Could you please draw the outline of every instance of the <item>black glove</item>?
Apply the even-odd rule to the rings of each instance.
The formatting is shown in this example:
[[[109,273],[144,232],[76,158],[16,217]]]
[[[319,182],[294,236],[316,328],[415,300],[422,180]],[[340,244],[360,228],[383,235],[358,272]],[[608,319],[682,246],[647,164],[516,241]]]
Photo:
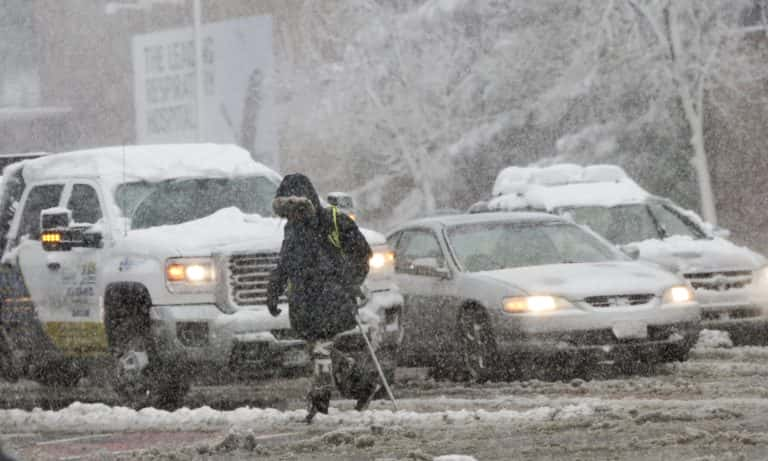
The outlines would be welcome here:
[[[267,306],[270,313],[273,317],[277,317],[281,314],[282,310],[278,308],[278,297],[274,296],[268,295],[267,300]]]

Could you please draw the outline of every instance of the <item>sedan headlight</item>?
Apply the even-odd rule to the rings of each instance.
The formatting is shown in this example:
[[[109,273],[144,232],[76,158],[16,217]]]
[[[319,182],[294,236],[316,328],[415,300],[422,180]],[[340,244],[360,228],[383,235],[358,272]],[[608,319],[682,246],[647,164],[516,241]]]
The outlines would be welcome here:
[[[664,293],[663,298],[663,304],[684,304],[693,302],[695,298],[693,290],[689,287],[684,285],[669,287]]]
[[[216,281],[216,271],[213,262],[211,258],[173,258],[166,261],[165,275],[167,288],[173,293],[197,293],[212,292]]]
[[[503,302],[503,308],[505,312],[516,314],[525,313],[540,314],[544,314],[564,308],[572,307],[571,303],[563,298],[551,296],[526,296],[524,297],[515,297],[505,298]]]
[[[394,268],[395,254],[386,246],[379,246],[373,249],[373,254],[369,260],[369,267],[372,274],[385,274],[394,272]]]

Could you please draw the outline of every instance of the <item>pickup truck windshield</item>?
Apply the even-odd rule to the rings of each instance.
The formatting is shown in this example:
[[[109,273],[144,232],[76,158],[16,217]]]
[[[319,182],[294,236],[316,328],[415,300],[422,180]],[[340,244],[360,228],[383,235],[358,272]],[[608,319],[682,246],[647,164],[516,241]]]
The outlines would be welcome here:
[[[131,216],[131,229],[143,229],[157,226],[178,224],[206,217],[224,208],[235,207],[247,214],[258,214],[262,216],[272,216],[272,203],[277,187],[275,183],[263,176],[233,178],[202,178],[169,180],[158,183],[138,182],[122,184],[117,188],[115,199],[125,216]]]
[[[524,224],[516,223],[482,223],[456,226],[448,230],[448,239],[458,259],[465,270],[471,272],[551,264],[597,262],[618,260],[619,256],[607,245],[575,225],[558,223],[553,224],[547,223]]]

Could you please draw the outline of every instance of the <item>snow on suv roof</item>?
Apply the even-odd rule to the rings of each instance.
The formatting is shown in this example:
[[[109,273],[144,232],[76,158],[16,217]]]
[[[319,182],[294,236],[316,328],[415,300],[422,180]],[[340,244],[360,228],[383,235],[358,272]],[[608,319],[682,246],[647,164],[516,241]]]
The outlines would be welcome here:
[[[24,179],[29,182],[68,177],[98,177],[111,183],[145,180],[151,182],[175,178],[210,177],[227,177],[251,174],[264,174],[279,181],[281,176],[266,166],[253,160],[246,150],[236,145],[202,144],[170,144],[113,146],[61,153],[26,161],[23,173]]]
[[[644,201],[652,195],[630,179],[620,167],[613,165],[596,165],[584,167],[571,164],[559,164],[548,167],[509,167],[499,173],[493,188],[494,198],[489,201],[488,208],[493,210],[536,209],[550,211],[562,207],[597,206],[611,207],[621,204],[639,203]]]

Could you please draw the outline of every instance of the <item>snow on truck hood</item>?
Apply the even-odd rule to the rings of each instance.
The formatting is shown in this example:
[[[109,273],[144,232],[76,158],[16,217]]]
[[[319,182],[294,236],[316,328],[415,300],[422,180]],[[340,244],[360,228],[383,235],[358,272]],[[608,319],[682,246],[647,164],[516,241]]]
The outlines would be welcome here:
[[[169,225],[129,231],[124,240],[125,245],[138,249],[163,249],[177,256],[203,256],[215,253],[229,254],[244,251],[279,251],[282,243],[285,221],[282,219],[242,213],[238,208],[232,207],[220,210],[213,214],[200,219],[176,225]],[[385,240],[383,234],[367,229],[360,229],[371,246],[383,244]]]
[[[589,296],[642,294],[660,295],[663,290],[671,286],[681,284],[679,277],[653,265],[634,261],[614,261],[612,262],[546,265],[479,272],[475,274],[515,286],[530,295],[554,295],[561,296],[573,301],[581,300]]]
[[[168,225],[129,231],[124,240],[125,245],[137,248],[165,248],[170,252],[180,256],[201,256],[220,252],[224,253],[245,249],[256,251],[279,251],[283,237],[284,220],[275,218],[267,218],[256,215],[243,214],[238,208],[233,207],[220,210],[204,218],[175,225]]]
[[[721,271],[754,270],[764,265],[766,261],[763,256],[745,247],[739,246],[723,238],[694,239],[686,236],[673,236],[662,240],[655,239],[629,244],[638,248],[640,252],[640,258],[658,263],[672,270],[687,273]]]

